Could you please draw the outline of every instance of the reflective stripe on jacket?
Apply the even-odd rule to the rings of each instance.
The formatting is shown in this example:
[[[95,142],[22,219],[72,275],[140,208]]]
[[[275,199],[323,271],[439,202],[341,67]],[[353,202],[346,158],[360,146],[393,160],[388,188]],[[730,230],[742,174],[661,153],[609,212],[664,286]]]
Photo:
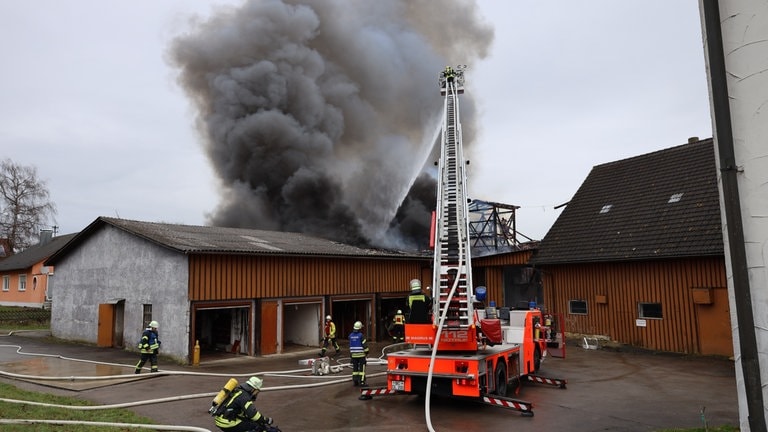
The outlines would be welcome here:
[[[326,337],[332,338],[332,339],[336,338],[336,327],[334,322],[332,321],[327,321],[324,329]]]
[[[350,354],[352,358],[356,358],[365,357],[369,350],[366,339],[362,332],[357,331],[353,331],[349,337],[350,350]]]
[[[221,428],[230,428],[240,424],[243,420],[248,419],[254,421],[263,421],[264,419],[262,415],[257,409],[253,403],[253,399],[251,393],[240,387],[232,395],[226,403],[224,411],[222,414],[215,417],[215,424]]]
[[[139,346],[141,353],[146,354],[151,354],[160,348],[159,341],[157,333],[150,328],[146,328],[143,333],[140,341]]]

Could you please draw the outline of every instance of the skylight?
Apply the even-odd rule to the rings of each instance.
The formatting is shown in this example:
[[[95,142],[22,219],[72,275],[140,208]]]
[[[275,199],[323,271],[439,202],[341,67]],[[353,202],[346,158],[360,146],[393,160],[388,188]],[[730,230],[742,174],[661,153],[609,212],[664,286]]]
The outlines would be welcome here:
[[[601,209],[599,213],[602,214],[608,213],[612,207],[614,205],[610,204],[605,204]]]
[[[682,197],[684,193],[677,193],[670,196],[668,203],[675,203],[681,201]]]

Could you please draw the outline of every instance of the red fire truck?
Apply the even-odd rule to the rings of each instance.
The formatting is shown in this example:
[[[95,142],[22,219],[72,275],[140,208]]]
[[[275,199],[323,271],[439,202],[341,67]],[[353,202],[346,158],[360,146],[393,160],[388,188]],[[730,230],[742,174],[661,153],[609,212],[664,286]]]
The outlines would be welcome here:
[[[466,172],[462,150],[458,95],[464,92],[464,67],[447,67],[439,76],[440,91],[444,98],[444,109],[438,177],[437,207],[433,217],[434,269],[432,284],[433,292],[431,322],[426,324],[405,323],[405,340],[408,348],[387,354],[387,388],[362,388],[360,399],[370,399],[374,396],[413,394],[470,398],[475,401],[520,411],[525,416],[533,416],[532,403],[506,397],[510,386],[529,381],[566,388],[566,380],[547,378],[537,375],[542,359],[556,346],[564,352],[564,338],[560,321],[534,307],[522,310],[504,310],[504,316],[498,316],[495,309],[483,307],[483,289],[473,289],[469,240],[469,226]]]

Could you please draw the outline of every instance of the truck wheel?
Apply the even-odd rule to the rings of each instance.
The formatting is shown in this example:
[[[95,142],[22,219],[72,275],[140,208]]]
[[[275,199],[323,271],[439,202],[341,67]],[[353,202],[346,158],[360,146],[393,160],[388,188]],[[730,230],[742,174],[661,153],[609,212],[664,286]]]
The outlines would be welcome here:
[[[500,396],[505,396],[507,392],[507,388],[508,380],[507,376],[506,365],[503,361],[499,361],[496,366],[494,375],[495,377],[495,388],[494,393]]]
[[[535,348],[534,355],[534,371],[536,374],[539,370],[541,365],[541,353],[540,349],[537,345]]]

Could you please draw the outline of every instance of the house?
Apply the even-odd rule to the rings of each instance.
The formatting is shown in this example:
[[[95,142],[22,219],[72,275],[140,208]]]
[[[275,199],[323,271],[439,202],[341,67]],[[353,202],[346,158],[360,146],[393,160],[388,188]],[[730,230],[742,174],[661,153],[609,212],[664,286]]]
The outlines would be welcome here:
[[[0,276],[2,280],[2,288],[0,292],[0,305],[42,308],[49,304],[49,276],[53,274],[53,267],[44,265],[44,261],[65,245],[76,234],[71,234],[54,237],[51,231],[43,231],[38,244],[0,260]]]
[[[541,272],[543,289],[550,310],[563,313],[567,331],[604,338],[634,346],[663,351],[732,356],[732,342],[716,164],[713,139],[692,139],[686,144],[618,161],[595,166],[546,235],[530,262]]]
[[[158,320],[163,354],[189,363],[196,344],[200,345],[203,361],[207,352],[222,352],[255,355],[285,352],[292,345],[318,347],[325,315],[333,315],[340,336],[349,334],[355,321],[363,321],[370,341],[386,336],[386,316],[406,304],[409,281],[414,278],[430,279],[431,254],[406,253],[361,248],[295,233],[232,228],[179,225],[99,217],[47,260],[45,265],[56,266],[51,328],[53,336],[64,339],[95,343],[99,346],[133,348],[149,320]]]

